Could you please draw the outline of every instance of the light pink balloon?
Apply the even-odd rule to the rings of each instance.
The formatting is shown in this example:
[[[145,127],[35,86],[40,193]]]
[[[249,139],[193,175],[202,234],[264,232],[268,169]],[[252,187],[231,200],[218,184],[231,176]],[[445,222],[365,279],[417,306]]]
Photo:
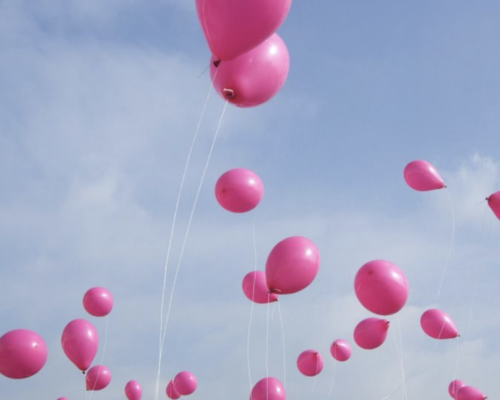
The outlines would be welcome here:
[[[382,345],[386,339],[389,327],[389,321],[381,319],[375,318],[367,318],[359,323],[356,327],[354,331],[354,339],[358,346],[364,349],[374,349]]]
[[[257,106],[268,101],[276,95],[284,84],[287,78],[289,70],[289,55],[286,45],[278,35],[274,34],[260,45],[246,53],[232,60],[220,63],[217,67],[214,63],[217,59],[212,56],[211,69],[211,75],[214,87],[222,98],[239,107],[252,107]]]
[[[279,297],[274,293],[270,293],[269,289],[266,282],[265,272],[261,271],[252,271],[245,276],[243,280],[242,285],[243,291],[246,297],[250,300],[260,304],[265,304],[277,301]]]
[[[196,390],[197,386],[197,379],[194,374],[188,371],[184,371],[177,374],[174,379],[174,384],[177,391],[180,395],[184,396],[192,394]]]
[[[285,389],[281,382],[277,379],[272,377],[262,379],[256,383],[251,392],[250,400],[286,400],[286,394]]]
[[[22,379],[30,377],[36,374],[42,369],[46,362],[48,353],[46,344],[42,337],[35,332],[24,329],[17,329],[5,333],[0,339],[0,373],[5,376],[12,379]]]
[[[297,360],[297,367],[302,374],[309,377],[315,376],[319,374],[323,370],[324,364],[323,358],[319,352],[315,350],[306,350],[300,354]]]
[[[111,381],[111,373],[109,369],[105,366],[101,365],[96,365],[89,369],[89,370],[86,374],[86,389],[92,391],[92,390],[96,391],[101,390],[107,387]]]
[[[471,386],[464,386],[457,391],[456,400],[484,400],[488,398],[479,390]]]
[[[235,2],[231,0],[196,0],[196,4],[199,20],[212,53],[220,60],[229,60],[249,51],[260,44],[275,32],[285,19],[291,6],[291,0],[239,0]]]
[[[253,209],[259,204],[263,197],[264,193],[264,186],[259,176],[249,169],[237,168],[228,171],[219,178],[216,184],[215,191],[216,199],[223,208],[231,212],[238,213],[242,213],[247,212]]]
[[[453,380],[449,385],[448,389],[450,396],[454,399],[456,399],[456,396],[459,389],[467,385],[464,382],[460,380]]]
[[[450,339],[455,338],[459,335],[455,325],[453,321],[450,316],[443,311],[438,309],[431,309],[426,311],[422,314],[420,322],[422,328],[427,335],[433,338],[438,339]]]
[[[320,263],[320,256],[319,251],[313,242],[304,237],[294,236],[283,240],[276,245],[269,254],[266,264],[266,281],[271,292],[279,294],[291,294],[302,290],[311,284],[319,271]]]
[[[95,287],[88,290],[85,294],[83,300],[83,304],[86,311],[93,316],[100,317],[108,315],[112,310],[114,301],[113,296],[109,290],[105,288],[101,287]]]
[[[89,321],[82,319],[77,319],[70,322],[64,329],[61,342],[64,351],[67,356],[80,370],[85,371],[89,368],[97,352],[99,343],[99,338],[97,330]]]
[[[352,352],[350,344],[346,341],[341,339],[337,339],[339,340],[334,341],[331,346],[330,351],[333,357],[334,358],[338,361],[343,362],[348,360],[351,356]]]
[[[167,386],[166,391],[167,397],[168,397],[173,400],[179,399],[181,396],[180,394],[177,390],[175,386],[174,381],[171,380]]]
[[[357,273],[355,279],[355,288],[356,296],[364,307],[375,314],[384,315],[391,315],[401,310],[407,301],[409,294],[409,285],[406,277],[403,271],[397,266],[389,261],[380,260],[376,260],[367,263],[362,266]]]
[[[141,400],[142,394],[142,387],[139,382],[135,381],[136,380],[131,380],[126,384],[125,389],[125,393],[128,400]]]
[[[445,183],[434,166],[428,162],[423,160],[417,160],[409,163],[405,168],[404,173],[404,177],[408,185],[413,189],[419,191],[427,191],[439,189],[446,187]]]
[[[487,197],[488,204],[491,209],[494,213],[497,218],[500,219],[500,191],[499,191]]]

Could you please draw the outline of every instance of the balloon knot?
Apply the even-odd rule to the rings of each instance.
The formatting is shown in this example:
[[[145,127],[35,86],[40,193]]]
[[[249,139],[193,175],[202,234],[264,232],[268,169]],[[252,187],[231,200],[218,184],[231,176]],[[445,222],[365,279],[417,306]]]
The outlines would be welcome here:
[[[235,97],[235,95],[234,90],[225,88],[224,87],[223,92],[224,96],[228,99],[231,99]]]
[[[445,188],[445,189],[449,187],[446,185],[445,184],[443,188]]]
[[[486,197],[485,200],[489,202],[489,197]]]
[[[221,60],[217,60],[213,62],[213,65],[217,68],[218,68],[221,62]]]
[[[81,373],[85,375],[86,372],[85,371],[81,371],[83,372]]]

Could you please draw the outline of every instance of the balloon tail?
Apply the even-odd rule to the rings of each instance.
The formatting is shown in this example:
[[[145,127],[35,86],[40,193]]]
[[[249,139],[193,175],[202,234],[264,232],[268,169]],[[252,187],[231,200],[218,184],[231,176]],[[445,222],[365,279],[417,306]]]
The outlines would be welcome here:
[[[103,346],[103,350],[99,364],[101,366],[103,365],[103,363],[107,348],[108,334],[109,319],[109,315],[104,319],[106,320],[105,329],[104,342]],[[95,380],[94,385],[90,392],[89,399],[87,400],[91,400],[93,396],[93,393],[97,384],[101,370],[99,366],[97,375]]]
[[[452,231],[450,244],[446,261],[441,278],[438,290],[437,296],[439,297],[441,293],[442,288],[447,271],[449,265],[454,244],[455,230],[455,214],[453,201],[449,190],[447,188],[446,193],[447,193],[450,205],[452,224]]]
[[[269,336],[270,314],[270,293],[268,293],[267,311],[266,324],[266,355],[265,360],[266,376],[268,379],[269,375]],[[267,381],[267,387],[266,391],[267,395],[267,400],[268,400],[269,394],[269,381],[267,378],[266,383]]]
[[[460,365],[460,345],[461,347],[460,338],[460,334],[457,338],[457,352],[456,363],[453,378],[452,382],[456,380],[458,375],[459,375]]]
[[[286,354],[285,337],[285,333],[283,319],[280,302],[278,300],[277,304],[278,306],[278,310],[280,321],[281,330],[282,336],[282,340],[283,360],[283,377],[284,375],[283,381],[283,385],[286,391]]]
[[[337,361],[334,357],[334,361],[333,374],[332,381],[329,392],[328,396],[328,400],[330,398],[333,392],[335,384],[336,370],[337,365]]]
[[[402,382],[403,397],[407,400],[408,398],[406,387],[406,380],[404,366],[404,356],[403,349],[402,336],[400,319],[398,314],[397,319],[399,341],[399,345],[396,336],[396,329],[393,330],[393,337],[397,352],[399,360],[401,370]]]

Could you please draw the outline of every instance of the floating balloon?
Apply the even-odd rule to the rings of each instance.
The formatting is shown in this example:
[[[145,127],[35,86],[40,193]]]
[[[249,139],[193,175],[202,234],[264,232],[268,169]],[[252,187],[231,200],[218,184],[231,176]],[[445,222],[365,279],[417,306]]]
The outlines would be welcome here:
[[[307,287],[314,279],[319,271],[320,263],[320,256],[319,251],[313,242],[304,237],[295,236],[283,240],[274,247],[268,257],[266,264],[266,278],[269,289],[274,293],[283,294],[291,294],[299,291]]]
[[[197,380],[194,374],[188,371],[184,371],[179,373],[175,376],[174,381],[175,388],[180,395],[184,396],[192,394],[196,390],[197,386]]]
[[[445,183],[434,166],[428,162],[423,160],[417,160],[409,163],[405,168],[404,173],[404,177],[408,185],[413,189],[419,191],[427,191],[439,189],[446,187]]]
[[[255,302],[255,303],[264,304],[277,301],[278,297],[275,293],[271,293],[267,285],[266,280],[265,273],[262,271],[252,271],[245,276],[242,283],[242,287],[245,295],[248,299]]]
[[[297,366],[299,370],[303,375],[311,377],[319,374],[323,370],[324,364],[323,358],[319,352],[315,350],[306,350],[300,354],[297,360]]]
[[[463,386],[457,391],[456,400],[484,400],[488,398],[479,390],[473,387],[469,386]]]
[[[286,400],[286,395],[284,387],[281,382],[277,379],[272,377],[262,379],[256,383],[251,392],[250,400]]]
[[[286,45],[278,35],[274,34],[257,47],[230,61],[217,64],[216,57],[212,57],[211,68],[211,77],[215,88],[222,98],[239,107],[252,107],[257,106],[269,100],[277,94],[286,81],[289,70],[289,55]]]
[[[174,381],[171,380],[167,386],[166,391],[167,396],[171,399],[174,400],[176,400],[180,398],[181,396],[179,392],[177,390],[175,386]]]
[[[110,291],[105,288],[101,287],[95,287],[88,290],[85,294],[83,300],[83,304],[86,311],[93,316],[100,317],[108,315],[112,310],[114,301],[113,296]]]
[[[61,398],[56,399],[58,400],[69,400],[69,399],[65,397],[61,397]]]
[[[17,329],[5,333],[0,339],[0,373],[8,378],[15,379],[23,379],[34,375],[42,369],[46,362],[48,353],[46,344],[42,337],[35,332],[24,329]]]
[[[101,365],[97,365],[91,368],[90,368],[86,375],[86,389],[90,391],[96,391],[101,390],[107,387],[111,381],[111,373],[109,369],[105,366]]]
[[[291,6],[291,0],[238,0],[237,4],[232,0],[197,0],[196,5],[199,19],[204,33],[212,53],[220,60],[229,60],[249,51],[260,44],[275,32],[285,19]]]
[[[367,318],[359,323],[356,327],[354,331],[354,339],[358,346],[364,349],[374,349],[382,345],[386,339],[389,326],[389,321],[381,319],[375,318]]]
[[[215,191],[216,199],[223,208],[231,212],[238,213],[242,213],[247,212],[255,208],[261,202],[264,192],[264,186],[259,176],[249,169],[238,168],[227,171],[219,178],[216,184]]]
[[[126,384],[125,389],[125,393],[128,400],[141,400],[142,394],[142,387],[139,382],[135,381],[136,380],[131,380]]]
[[[487,197],[488,204],[498,219],[500,219],[500,191],[499,191]]]
[[[82,319],[77,319],[70,322],[65,328],[62,335],[62,346],[64,351],[67,356],[80,370],[85,371],[90,367],[98,349],[99,339],[97,330],[89,321]]]
[[[458,390],[466,385],[463,381],[459,380],[455,380],[451,382],[448,389],[450,396],[454,399],[456,399],[456,397]]]
[[[355,278],[355,288],[356,296],[364,307],[375,314],[384,315],[390,315],[395,313],[402,309],[408,299],[409,293],[409,285],[406,277],[403,271],[396,265],[388,261],[376,260],[364,264],[359,270]]]
[[[436,339],[450,339],[455,338],[459,335],[454,323],[450,316],[444,312],[438,309],[431,309],[426,311],[422,314],[420,322],[423,330],[429,336]]]
[[[331,354],[335,360],[342,362],[347,361],[351,356],[352,352],[350,344],[346,341],[341,339],[338,339],[332,343],[330,350]]]

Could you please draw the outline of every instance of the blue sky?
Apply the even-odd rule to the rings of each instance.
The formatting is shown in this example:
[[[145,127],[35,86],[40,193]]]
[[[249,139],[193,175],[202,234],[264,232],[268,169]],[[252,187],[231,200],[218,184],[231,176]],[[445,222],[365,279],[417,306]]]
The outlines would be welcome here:
[[[209,167],[182,262],[166,339],[161,388],[180,370],[191,370],[199,377],[199,389],[191,398],[249,398],[246,350],[250,305],[240,290],[242,277],[254,268],[253,226],[254,220],[258,268],[264,268],[266,256],[278,241],[293,234],[307,236],[317,244],[323,258],[320,273],[310,288],[280,301],[285,329],[287,398],[326,399],[334,370],[327,349],[336,338],[351,340],[356,322],[371,315],[358,304],[353,292],[354,274],[367,261],[382,258],[398,264],[408,275],[411,291],[409,302],[399,315],[408,398],[442,399],[447,395],[447,385],[455,376],[483,390],[490,398],[500,395],[495,377],[500,367],[500,332],[499,295],[500,223],[481,200],[500,189],[500,56],[498,50],[500,5],[497,1],[335,2],[317,1],[295,2],[279,33],[287,44],[291,59],[290,75],[282,91],[268,103],[251,110],[228,107]],[[162,277],[172,217],[183,166],[210,83],[207,73],[199,77],[211,58],[192,1],[25,1],[3,0],[0,9],[0,334],[21,327],[38,331],[49,344],[49,362],[39,374],[22,382],[1,378],[2,399],[21,400],[31,397],[83,399],[83,377],[64,355],[59,342],[62,329],[71,319],[87,317],[103,334],[106,322],[86,315],[81,304],[84,292],[92,286],[106,286],[115,294],[115,308],[109,319],[108,345],[103,359],[114,375],[110,387],[93,395],[93,399],[123,399],[125,382],[134,378],[144,385],[144,398],[153,398],[158,352],[157,343]],[[401,385],[402,373],[391,330],[387,342],[374,352],[355,349],[352,361],[337,367],[334,397],[383,399]],[[232,167],[251,168],[264,180],[266,195],[256,213],[237,215],[227,213],[216,203],[213,191],[218,176]],[[224,101],[212,94],[195,148],[180,209],[169,274],[170,285],[194,197]],[[447,183],[455,211],[455,242],[441,296],[436,295],[448,251],[452,230],[451,208],[446,192],[414,193],[402,179],[405,164],[418,158],[433,162]],[[460,341],[436,343],[422,333],[418,323],[422,311],[437,306],[453,316],[462,334]],[[251,346],[251,370],[254,383],[266,374],[266,306],[255,308]],[[284,379],[281,331],[277,310],[270,309],[269,366],[271,375]],[[300,375],[295,367],[296,356],[309,347],[321,351],[328,363],[316,382]],[[402,390],[390,398],[406,399]]]

